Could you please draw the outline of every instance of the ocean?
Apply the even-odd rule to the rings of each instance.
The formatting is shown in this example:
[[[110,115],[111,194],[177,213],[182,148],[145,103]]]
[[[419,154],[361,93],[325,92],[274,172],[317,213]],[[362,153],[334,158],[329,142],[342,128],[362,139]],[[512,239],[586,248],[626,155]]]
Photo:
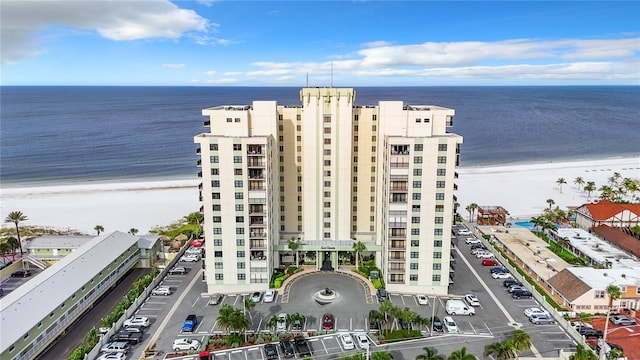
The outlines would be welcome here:
[[[244,105],[256,100],[276,100],[279,105],[300,105],[299,87],[0,87],[0,181],[3,185],[79,183],[90,181],[128,181],[132,179],[174,179],[195,178],[198,171],[196,149],[193,136],[205,131],[201,109],[221,105]],[[449,131],[463,135],[460,166],[466,167],[640,156],[640,86],[564,86],[553,87],[356,87],[356,105],[376,105],[379,100],[402,100],[405,104],[437,105],[456,109],[454,125]]]

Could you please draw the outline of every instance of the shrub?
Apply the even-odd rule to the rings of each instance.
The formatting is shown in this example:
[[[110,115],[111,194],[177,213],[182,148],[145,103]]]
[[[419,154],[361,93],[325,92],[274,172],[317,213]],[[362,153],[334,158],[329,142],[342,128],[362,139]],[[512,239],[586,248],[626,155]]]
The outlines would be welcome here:
[[[398,341],[400,340],[411,339],[421,338],[422,336],[421,332],[417,330],[411,330],[399,329],[401,330],[396,330],[389,333],[385,335],[385,339],[389,342]]]

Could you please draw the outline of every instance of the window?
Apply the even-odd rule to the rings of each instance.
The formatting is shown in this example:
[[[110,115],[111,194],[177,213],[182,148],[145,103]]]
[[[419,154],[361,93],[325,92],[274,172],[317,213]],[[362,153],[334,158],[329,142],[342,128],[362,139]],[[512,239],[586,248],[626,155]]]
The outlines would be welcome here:
[[[213,230],[213,234],[217,234],[216,235],[222,234],[222,228],[220,228],[214,227]]]
[[[433,266],[433,270],[441,270],[441,264],[439,263],[434,263]]]
[[[240,122],[240,118],[234,118],[234,122],[239,123]]]
[[[214,257],[220,257],[220,259],[223,255],[223,252],[221,251],[214,251]]]
[[[244,217],[242,216],[236,216],[236,222],[239,223],[243,223],[244,221]]]
[[[220,199],[220,193],[215,192],[213,193],[212,194],[212,199]]]
[[[414,164],[421,164],[423,161],[422,156],[415,156],[414,159]]]
[[[223,269],[223,263],[221,262],[215,262],[214,264],[214,268],[217,269]]]
[[[241,274],[237,274],[237,279],[240,280],[246,280],[246,274],[242,273]]]
[[[244,211],[244,205],[242,204],[236,204],[235,207],[235,211]]]
[[[413,181],[413,188],[421,188],[421,181]]]
[[[241,180],[235,180],[234,182],[234,186],[237,188],[242,188],[243,186],[243,181]]]
[[[242,156],[235,156],[233,157],[234,163],[242,163]]]
[[[597,290],[595,292],[595,298],[597,299],[601,299],[605,297],[605,291],[601,291]]]
[[[414,147],[414,151],[423,151],[423,144],[415,144]]]
[[[241,192],[236,192],[235,195],[235,199],[243,199],[243,193]]]
[[[417,224],[420,223],[420,217],[412,217],[412,222],[413,224]]]
[[[437,176],[445,176],[446,174],[446,169],[437,169]]]
[[[443,217],[435,217],[434,220],[435,224],[443,224]]]
[[[245,246],[245,240],[243,239],[236,239],[236,245],[239,246]]]
[[[414,229],[411,229],[411,235],[419,235],[420,233],[420,229],[416,229],[418,228]]]
[[[237,251],[237,257],[240,258],[244,258],[245,256],[245,251]]]
[[[419,245],[419,240],[411,240],[411,246],[416,247],[420,246]]]
[[[437,274],[433,274],[435,275],[432,275],[432,281],[436,282],[440,282],[441,280],[441,275]]]
[[[226,118],[226,122],[229,123],[233,122],[232,121],[232,118]]]
[[[220,223],[221,221],[221,216],[213,216],[212,221],[215,223]]]
[[[436,188],[445,188],[445,181],[437,181],[436,184]]]
[[[438,156],[437,161],[439,164],[443,164],[447,162],[447,157],[445,156]]]
[[[243,227],[240,227],[236,228],[236,234],[240,235],[245,233],[244,230],[244,228]]]
[[[354,125],[353,129],[354,131],[358,131],[359,129],[358,125]]]
[[[372,120],[375,121],[377,120],[377,115],[373,114],[375,115],[372,115]]]
[[[420,118],[416,118],[415,121],[417,123],[421,123],[422,119]]]
[[[436,200],[444,200],[445,196],[444,195],[446,194],[442,193],[436,193]]]
[[[420,200],[421,198],[421,193],[413,193],[412,195],[412,199],[415,200]]]
[[[324,139],[324,143],[325,145],[329,145],[331,144],[331,140],[329,137],[328,139]]]
[[[211,175],[219,175],[219,169],[217,168],[212,168],[211,171]]]
[[[237,265],[237,269],[245,269],[245,262],[238,262]]]
[[[434,235],[443,235],[443,229],[439,228],[435,229],[434,230]]]
[[[242,169],[234,169],[234,175],[241,175],[243,174]]]
[[[224,279],[223,274],[215,274],[215,280],[222,280]]]
[[[324,212],[324,218],[329,218],[331,217],[331,213],[329,212]]]
[[[354,116],[354,121],[358,121],[359,120],[359,116],[360,115],[356,114]]]
[[[620,288],[620,292],[623,293],[625,293],[627,291],[627,287],[625,286],[617,286]]]
[[[412,205],[412,212],[420,212],[420,205]]]
[[[413,169],[413,175],[416,176],[421,176],[422,174],[422,169]]]
[[[411,281],[418,281],[418,275],[416,274],[412,274],[409,276],[410,280]]]
[[[413,258],[419,258],[419,252],[415,251],[411,251],[413,252],[410,252],[410,257]]]
[[[325,127],[324,130],[324,134],[331,134],[331,128],[329,127]]]
[[[212,187],[220,187],[220,181],[218,180],[213,180],[211,183]]]
[[[217,156],[211,156],[210,158],[210,162],[213,163],[218,163],[219,161],[219,157]]]
[[[219,150],[218,149],[218,144],[210,144],[210,150],[215,151]]]
[[[438,151],[447,151],[447,144],[439,144],[438,147]]]
[[[413,270],[418,270],[419,266],[418,267],[418,263],[411,263],[410,265],[410,269]]]
[[[323,119],[324,123],[331,123],[331,116],[324,116]]]
[[[241,151],[242,149],[242,145],[240,144],[233,144],[233,150],[236,151]]]
[[[434,240],[434,247],[442,247],[442,240]]]

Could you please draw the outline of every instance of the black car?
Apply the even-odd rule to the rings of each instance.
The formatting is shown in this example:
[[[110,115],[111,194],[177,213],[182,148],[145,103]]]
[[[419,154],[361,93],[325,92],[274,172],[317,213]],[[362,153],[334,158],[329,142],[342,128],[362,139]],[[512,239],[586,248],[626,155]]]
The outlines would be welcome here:
[[[294,356],[294,349],[292,344],[290,340],[281,340],[280,343],[280,348],[282,353],[284,357],[289,358]]]
[[[410,327],[408,322],[407,321],[407,320],[400,318],[399,320],[398,318],[399,327],[404,330],[406,330]]]
[[[28,269],[21,269],[14,271],[11,275],[11,277],[28,277],[32,275],[31,271]]]
[[[117,332],[110,338],[110,342],[127,342],[131,344],[137,344],[141,342],[142,340],[142,333],[138,333],[130,332],[123,330],[121,330]]]
[[[509,286],[514,285],[522,286],[523,285],[520,281],[513,279],[507,279],[503,281],[503,286],[508,288]]]
[[[377,320],[379,318],[376,313],[378,313],[378,311],[374,310],[370,310],[369,313],[369,326],[370,330],[379,330],[380,328],[379,324]]]
[[[490,269],[490,273],[492,274],[495,273],[509,273],[509,271],[505,268],[500,266],[498,267],[493,267]]]
[[[431,318],[431,325],[432,323],[433,330],[441,332],[444,330],[443,324],[441,320],[438,316],[435,316]]]
[[[381,288],[377,290],[377,296],[379,301],[381,302],[389,299],[389,295],[388,294],[384,288]]]
[[[513,291],[512,298],[519,299],[523,297],[530,298],[530,300],[533,296],[532,294],[529,290],[524,289],[520,289]]]
[[[266,344],[264,347],[264,352],[266,359],[277,359],[278,357],[277,346],[274,344]]]
[[[482,244],[473,244],[472,246],[471,244],[470,250],[479,249],[487,249],[487,247]]]
[[[592,337],[596,337],[598,338],[603,337],[603,332],[600,330],[594,329],[592,328],[582,327],[578,330],[579,334],[584,336],[587,338]]]
[[[291,325],[291,330],[294,331],[302,331],[303,325],[300,320],[296,319]]]

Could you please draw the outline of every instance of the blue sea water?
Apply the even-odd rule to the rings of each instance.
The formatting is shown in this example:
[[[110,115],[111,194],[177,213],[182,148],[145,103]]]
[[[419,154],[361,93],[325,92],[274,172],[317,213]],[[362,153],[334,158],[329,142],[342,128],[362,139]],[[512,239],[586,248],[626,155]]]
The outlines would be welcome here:
[[[112,180],[138,178],[162,179],[195,177],[198,170],[193,136],[206,131],[201,113],[202,108],[231,104],[249,104],[254,100],[276,100],[281,105],[300,105],[298,87],[7,87],[0,87],[0,179],[1,183],[83,182],[89,180]],[[356,105],[376,105],[379,100],[402,100],[406,104],[438,105],[456,109],[455,125],[448,131],[464,135],[464,143],[461,150],[461,166],[494,165],[529,162],[544,162],[640,155],[640,86],[578,86],[566,87],[356,87]]]

